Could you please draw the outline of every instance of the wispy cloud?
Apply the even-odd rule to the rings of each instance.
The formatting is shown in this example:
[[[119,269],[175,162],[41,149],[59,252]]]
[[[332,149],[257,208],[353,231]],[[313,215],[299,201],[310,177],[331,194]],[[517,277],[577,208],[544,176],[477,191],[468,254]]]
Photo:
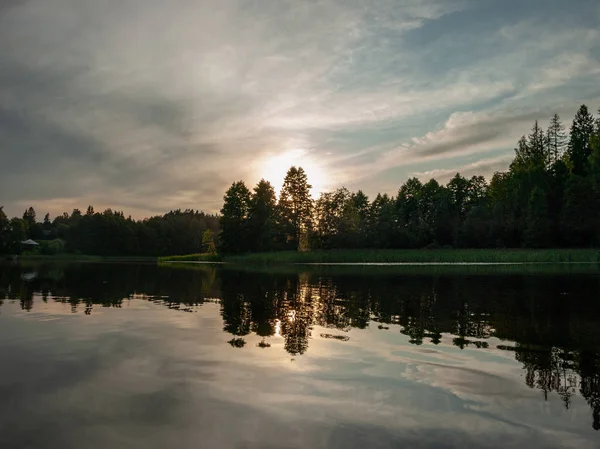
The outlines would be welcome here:
[[[476,175],[484,176],[488,182],[489,182],[494,173],[505,169],[512,159],[512,154],[498,157],[478,160],[478,161],[452,168],[443,168],[420,172],[414,172],[410,175],[425,181],[432,179],[436,179],[437,181],[445,184],[458,173],[465,177],[469,178]]]
[[[218,211],[223,191],[232,180],[258,181],[257,160],[291,150],[308,149],[324,171],[331,173],[332,186],[360,180],[367,191],[381,187],[381,173],[393,171],[400,182],[409,175],[462,164],[466,155],[488,161],[492,150],[511,154],[515,139],[527,131],[532,120],[562,111],[567,119],[582,101],[600,101],[596,80],[600,72],[600,38],[597,28],[598,8],[594,1],[580,0],[566,11],[559,2],[534,1],[500,9],[496,2],[461,0],[361,1],[323,0],[307,2],[226,0],[219,2],[180,0],[168,4],[157,0],[79,2],[75,0],[31,0],[7,4],[0,12],[0,202],[13,215],[30,203],[53,213],[90,202],[131,210],[139,216],[182,206]]]

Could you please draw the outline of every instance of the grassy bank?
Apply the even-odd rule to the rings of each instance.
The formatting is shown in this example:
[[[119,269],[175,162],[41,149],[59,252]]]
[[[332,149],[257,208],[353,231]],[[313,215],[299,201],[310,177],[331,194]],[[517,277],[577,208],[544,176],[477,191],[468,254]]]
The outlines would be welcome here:
[[[158,263],[165,262],[217,262],[222,260],[217,255],[204,253],[197,253],[196,254],[180,255],[174,256],[158,257]]]
[[[256,253],[233,256],[220,256],[203,253],[164,257],[108,257],[70,254],[44,255],[20,255],[17,260],[49,260],[87,262],[99,261],[130,262],[188,263],[193,262],[225,262],[229,264],[242,265],[267,266],[293,264],[335,264],[424,263],[528,263],[551,264],[578,263],[600,263],[600,250],[592,249],[553,249],[541,250],[519,249],[431,249],[429,250],[344,250],[297,252],[292,251],[265,253]]]
[[[495,249],[438,249],[434,250],[344,250],[301,252],[288,252],[258,253],[235,256],[229,256],[222,258],[226,262],[240,264],[289,264],[372,263],[600,263],[600,251],[593,249],[559,249],[537,250],[515,249],[511,250]]]

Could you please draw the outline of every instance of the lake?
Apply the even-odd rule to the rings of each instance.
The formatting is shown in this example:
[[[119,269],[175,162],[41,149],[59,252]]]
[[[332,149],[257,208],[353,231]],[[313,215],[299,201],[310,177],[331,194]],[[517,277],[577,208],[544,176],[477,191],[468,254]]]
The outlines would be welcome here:
[[[276,267],[270,271],[209,266],[158,266],[150,264],[72,263],[33,263],[0,266],[0,448],[31,448],[238,448],[242,449],[301,448],[600,448],[600,278],[597,269],[542,269],[399,267]]]

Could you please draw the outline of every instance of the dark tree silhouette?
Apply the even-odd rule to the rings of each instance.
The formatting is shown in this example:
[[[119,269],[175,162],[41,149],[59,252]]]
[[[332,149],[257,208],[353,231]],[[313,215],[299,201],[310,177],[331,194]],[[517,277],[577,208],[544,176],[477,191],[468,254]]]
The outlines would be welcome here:
[[[302,167],[291,167],[287,172],[280,195],[279,202],[279,209],[281,216],[283,226],[288,236],[288,240],[291,247],[297,249],[301,249],[302,238],[312,227],[312,199],[310,195],[310,190],[312,187],[308,182],[306,174]]]
[[[221,251],[225,253],[240,253],[249,249],[250,245],[247,221],[249,216],[251,197],[250,192],[243,181],[233,183],[226,193],[224,199],[224,204],[221,213],[220,226],[221,224],[220,247]]]

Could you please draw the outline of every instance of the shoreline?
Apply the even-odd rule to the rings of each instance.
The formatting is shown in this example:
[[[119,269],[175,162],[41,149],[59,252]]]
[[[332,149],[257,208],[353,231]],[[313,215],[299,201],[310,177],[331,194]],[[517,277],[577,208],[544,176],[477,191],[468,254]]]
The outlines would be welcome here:
[[[462,266],[480,265],[484,266],[549,264],[560,265],[589,265],[600,264],[600,249],[554,249],[542,250],[520,249],[439,249],[403,250],[341,250],[298,252],[291,251],[222,256],[205,254],[195,254],[160,257],[118,256],[100,256],[67,254],[51,255],[38,255],[0,256],[0,261],[10,262],[27,261],[78,262],[118,262],[172,264],[177,263],[187,264],[252,265],[269,266],[282,265],[329,266]]]
[[[441,249],[403,250],[341,250],[298,252],[291,251],[220,256],[196,254],[158,258],[159,263],[166,262],[200,262],[205,263],[218,262],[230,264],[286,265],[343,265],[372,266],[409,265],[422,264],[426,265],[521,264],[554,264],[571,263],[594,264],[600,263],[600,250],[594,249],[554,249],[542,250],[520,249]]]

